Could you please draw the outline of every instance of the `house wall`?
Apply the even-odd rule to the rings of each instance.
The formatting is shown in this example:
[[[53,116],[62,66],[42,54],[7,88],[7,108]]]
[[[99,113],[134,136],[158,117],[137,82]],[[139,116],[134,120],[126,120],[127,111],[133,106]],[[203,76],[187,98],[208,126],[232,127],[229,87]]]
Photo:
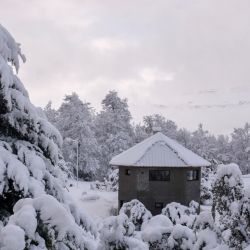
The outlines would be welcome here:
[[[119,167],[119,194],[118,192],[119,205],[121,206],[122,202],[126,202],[133,199],[137,199],[141,201],[153,214],[161,213],[161,208],[157,209],[155,207],[155,202],[162,202],[164,207],[171,202],[178,202],[184,205],[188,205],[191,200],[194,200],[200,203],[200,175],[198,180],[188,181],[186,176],[187,170],[194,169],[202,170],[199,168],[194,168],[188,167],[182,168],[178,167],[174,168],[163,168],[133,167]],[[149,170],[170,170],[170,181],[149,181]],[[130,169],[130,175],[126,175],[126,169]]]

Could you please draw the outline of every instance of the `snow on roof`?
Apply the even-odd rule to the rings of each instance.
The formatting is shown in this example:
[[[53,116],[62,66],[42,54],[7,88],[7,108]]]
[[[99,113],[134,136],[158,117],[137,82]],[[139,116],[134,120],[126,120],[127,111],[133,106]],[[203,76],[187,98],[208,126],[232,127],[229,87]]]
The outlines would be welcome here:
[[[189,150],[184,147],[174,140],[171,139],[160,132],[159,132],[132,147],[118,155],[114,157],[110,162],[111,165],[116,166],[127,166],[150,167],[185,167],[190,166],[195,167],[210,166],[210,163],[201,157]]]

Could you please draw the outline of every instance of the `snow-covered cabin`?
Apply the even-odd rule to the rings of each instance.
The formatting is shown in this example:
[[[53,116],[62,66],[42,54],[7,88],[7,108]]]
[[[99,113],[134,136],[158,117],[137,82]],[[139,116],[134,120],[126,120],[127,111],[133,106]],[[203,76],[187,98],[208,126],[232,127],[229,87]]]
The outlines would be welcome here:
[[[119,208],[125,202],[135,199],[139,200],[154,214],[160,213],[162,208],[167,204],[174,201],[186,205],[192,200],[200,202],[200,189],[201,167],[205,167],[210,165],[210,163],[196,154],[184,147],[174,140],[171,139],[160,132],[159,132],[139,143],[113,158],[110,163],[112,166],[119,167]]]

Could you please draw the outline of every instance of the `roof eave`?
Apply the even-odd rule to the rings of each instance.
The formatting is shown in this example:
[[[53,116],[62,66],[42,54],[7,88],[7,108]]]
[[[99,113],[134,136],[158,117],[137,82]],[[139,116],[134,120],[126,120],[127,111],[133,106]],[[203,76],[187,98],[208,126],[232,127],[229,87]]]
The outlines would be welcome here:
[[[153,167],[164,168],[179,168],[196,167],[207,167],[211,165],[212,164],[208,165],[202,165],[204,164],[198,165],[178,165],[180,166],[172,165],[167,165],[169,166],[163,165],[143,165],[127,164],[116,164],[112,163],[114,164],[110,164],[111,166],[120,167],[150,167],[155,168]]]

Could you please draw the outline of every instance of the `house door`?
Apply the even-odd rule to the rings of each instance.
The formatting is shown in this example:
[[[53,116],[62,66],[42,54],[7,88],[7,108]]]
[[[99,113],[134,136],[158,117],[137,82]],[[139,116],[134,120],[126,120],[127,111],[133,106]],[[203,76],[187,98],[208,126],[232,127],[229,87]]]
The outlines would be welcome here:
[[[139,170],[137,174],[137,188],[138,192],[140,192],[144,193],[144,192],[149,190],[149,182],[148,171],[144,170]]]

